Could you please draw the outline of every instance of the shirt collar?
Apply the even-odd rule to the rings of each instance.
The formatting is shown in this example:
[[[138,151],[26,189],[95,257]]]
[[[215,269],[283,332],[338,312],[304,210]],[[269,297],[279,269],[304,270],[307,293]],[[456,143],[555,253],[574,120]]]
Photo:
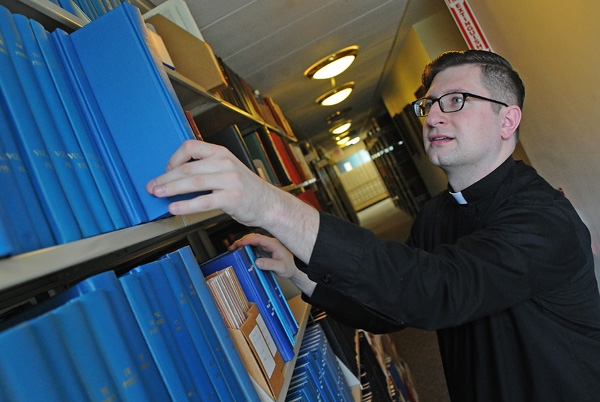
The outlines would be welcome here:
[[[448,192],[458,204],[464,205],[476,201],[489,194],[495,192],[495,191],[504,179],[509,171],[514,165],[516,163],[511,156],[490,174],[460,192],[453,192],[450,186],[448,186]]]

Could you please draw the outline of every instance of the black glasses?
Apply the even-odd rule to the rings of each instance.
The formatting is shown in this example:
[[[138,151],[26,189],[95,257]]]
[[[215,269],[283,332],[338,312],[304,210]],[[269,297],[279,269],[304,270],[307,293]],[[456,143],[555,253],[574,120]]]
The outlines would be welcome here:
[[[460,111],[464,106],[467,97],[469,97],[496,103],[508,107],[506,103],[470,93],[453,92],[445,94],[438,98],[422,98],[415,101],[412,104],[415,114],[419,117],[426,117],[435,103],[438,102],[441,111],[445,113],[451,113]]]

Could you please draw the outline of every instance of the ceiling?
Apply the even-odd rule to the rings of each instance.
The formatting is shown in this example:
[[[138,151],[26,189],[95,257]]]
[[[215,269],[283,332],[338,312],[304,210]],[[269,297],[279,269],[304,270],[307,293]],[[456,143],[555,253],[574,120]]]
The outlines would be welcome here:
[[[446,7],[443,0],[229,0],[225,1],[203,0],[185,0],[206,42],[212,46],[213,50],[229,67],[263,95],[273,98],[283,111],[298,138],[304,140],[310,139],[313,144],[327,150],[335,148],[327,118],[339,110],[347,110],[342,117],[352,120],[356,135],[369,128],[370,119],[384,110],[380,98],[381,87],[412,25]],[[331,80],[310,80],[302,75],[311,64],[349,45],[359,45],[357,60],[347,70],[335,79],[336,86],[354,80],[355,89],[348,99],[335,106],[319,106],[314,99],[333,88]],[[163,0],[150,0],[157,6]]]

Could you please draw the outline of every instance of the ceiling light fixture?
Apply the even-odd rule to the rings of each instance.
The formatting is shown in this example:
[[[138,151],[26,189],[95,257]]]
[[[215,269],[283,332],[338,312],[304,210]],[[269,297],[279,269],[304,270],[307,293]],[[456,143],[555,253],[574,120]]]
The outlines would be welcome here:
[[[312,79],[327,79],[332,78],[340,74],[349,67],[357,56],[358,46],[354,45],[340,50],[318,61],[308,68],[304,73],[305,76]]]
[[[337,125],[330,129],[330,132],[335,135],[343,133],[349,130],[349,129],[351,125],[352,124],[350,120],[348,120]]]
[[[350,82],[343,85],[333,89],[327,92],[316,99],[316,103],[325,106],[329,106],[338,104],[345,100],[349,96],[353,90],[354,86],[354,82]]]

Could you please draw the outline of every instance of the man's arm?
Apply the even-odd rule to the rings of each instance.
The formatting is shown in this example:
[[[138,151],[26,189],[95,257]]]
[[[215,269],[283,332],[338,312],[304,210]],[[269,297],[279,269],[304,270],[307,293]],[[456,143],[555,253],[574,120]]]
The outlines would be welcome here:
[[[212,210],[222,210],[238,222],[248,226],[261,227],[278,239],[297,257],[303,262],[308,263],[316,240],[319,226],[319,215],[316,209],[288,193],[268,183],[250,170],[224,147],[204,142],[190,140],[185,142],[172,156],[166,169],[166,173],[149,182],[146,187],[148,192],[158,197],[165,197],[202,191],[211,191],[211,194],[202,195],[189,200],[170,203],[169,210],[173,215],[183,215]]]

